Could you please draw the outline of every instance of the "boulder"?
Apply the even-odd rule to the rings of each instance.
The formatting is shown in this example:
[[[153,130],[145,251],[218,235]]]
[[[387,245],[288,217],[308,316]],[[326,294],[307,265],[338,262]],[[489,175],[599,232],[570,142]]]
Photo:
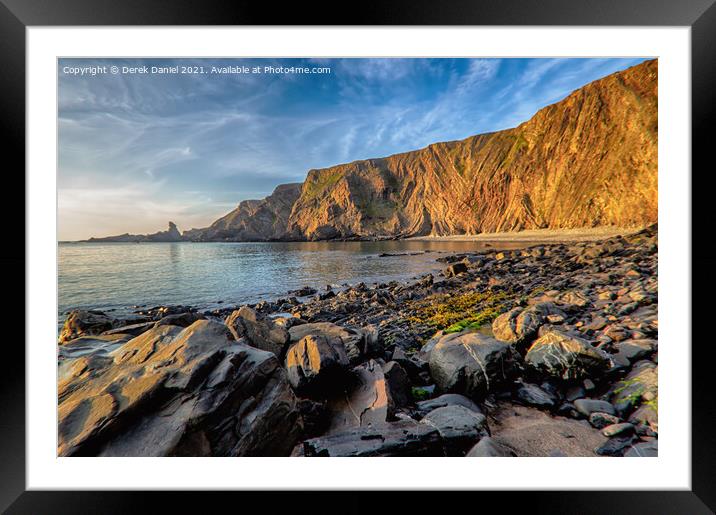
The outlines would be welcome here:
[[[313,457],[319,456],[328,457],[361,457],[384,456],[388,457],[411,456],[443,456],[442,440],[439,432],[435,427],[409,420],[401,420],[390,424],[377,427],[367,426],[350,428],[341,432],[304,441],[296,450],[295,455]]]
[[[335,433],[343,431],[349,428],[369,426],[379,426],[384,425],[390,420],[394,418],[395,410],[395,404],[383,371],[381,364],[372,359],[367,362],[352,369],[353,380],[351,385],[342,391],[334,392],[334,397],[329,400],[327,407],[331,421],[328,433]]]
[[[658,440],[651,440],[653,441],[638,443],[633,445],[624,453],[624,457],[658,457]]]
[[[397,361],[391,361],[382,366],[383,372],[388,390],[395,407],[404,407],[411,403],[412,399],[410,378],[404,368]]]
[[[466,457],[516,457],[516,454],[508,447],[497,442],[490,437],[483,437],[479,442],[470,449],[466,455]]]
[[[540,326],[548,322],[550,317],[565,317],[565,313],[550,302],[541,302],[526,308],[515,308],[499,316],[493,321],[492,328],[495,338],[502,341],[519,344],[529,341],[536,336]]]
[[[418,402],[416,405],[418,415],[424,416],[428,413],[438,408],[453,405],[462,406],[477,413],[483,413],[479,406],[466,396],[458,394],[444,394],[433,399]]]
[[[601,429],[611,425],[619,424],[619,418],[612,414],[600,412],[593,412],[589,414],[588,419],[591,425],[597,429]]]
[[[603,444],[594,449],[595,454],[602,456],[623,456],[625,452],[637,439],[633,434],[628,434],[622,433],[617,436],[611,437]]]
[[[555,378],[566,380],[573,380],[580,379],[604,372],[609,367],[609,360],[605,353],[595,348],[586,340],[574,335],[554,329],[551,329],[536,340],[528,350],[525,359],[526,363],[539,373],[543,373]]]
[[[450,405],[435,409],[423,417],[419,423],[428,425],[437,429],[443,441],[445,456],[463,456],[481,437],[490,436],[486,417],[482,414],[458,405]]]
[[[455,333],[443,336],[437,343],[431,353],[429,363],[431,374],[441,392],[446,393],[459,393],[475,399],[480,398],[510,378],[516,370],[516,362],[519,356],[511,345],[499,341],[477,332]]]
[[[184,329],[173,326],[156,327],[129,341],[113,353],[113,362],[107,366],[91,369],[79,365],[59,384],[58,429],[58,455],[63,456],[287,456],[302,432],[301,421],[294,396],[283,369],[274,355],[235,341],[225,325],[218,322],[201,320]]]
[[[521,383],[517,388],[515,392],[515,399],[519,402],[526,405],[546,409],[551,409],[555,407],[557,400],[554,396],[538,386],[530,383]]]
[[[338,338],[329,338],[325,336],[308,335],[289,348],[286,355],[285,364],[288,379],[294,389],[300,393],[320,395],[321,390],[325,391],[342,385],[349,363],[342,341]]]
[[[336,456],[341,457],[356,456],[360,457],[381,456],[461,456],[480,439],[488,435],[486,420],[484,416],[461,406],[449,406],[431,412],[428,417],[419,422],[407,418],[394,422],[377,426],[365,426],[349,428],[339,432],[307,440],[294,451],[294,455],[303,456]]]
[[[92,310],[73,310],[68,314],[59,337],[59,344],[84,336],[93,335],[98,335],[105,331],[115,328],[118,322],[115,318],[111,317],[100,311]]]
[[[297,342],[307,335],[320,335],[328,337],[336,337],[341,339],[351,364],[357,364],[363,356],[370,354],[377,342],[378,335],[374,327],[365,330],[353,328],[344,327],[328,322],[320,322],[316,323],[309,323],[291,327],[289,331],[291,342]]]
[[[273,353],[282,361],[289,343],[290,339],[288,330],[283,326],[278,324],[271,319],[261,316],[254,310],[246,306],[244,306],[228,315],[225,323],[233,336],[239,342],[243,337],[250,346]]]
[[[185,312],[183,313],[177,313],[164,316],[157,321],[156,320],[155,326],[157,327],[165,325],[172,325],[180,327],[188,327],[198,320],[206,319],[204,316],[194,312]]]
[[[617,415],[613,405],[606,401],[593,399],[583,399],[576,399],[573,404],[577,411],[586,417],[588,417],[593,413],[606,413],[610,415]]]
[[[630,339],[628,340],[620,341],[614,344],[614,347],[617,351],[616,359],[626,360],[626,363],[633,363],[652,354],[656,350],[657,344],[657,340],[647,339]]]

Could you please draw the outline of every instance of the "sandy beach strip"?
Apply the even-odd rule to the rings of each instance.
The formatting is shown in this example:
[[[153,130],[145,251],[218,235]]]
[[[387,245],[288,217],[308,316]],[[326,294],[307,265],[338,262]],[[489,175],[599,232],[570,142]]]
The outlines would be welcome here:
[[[424,236],[408,238],[408,240],[421,241],[472,241],[495,242],[560,242],[593,241],[605,239],[619,235],[625,236],[642,230],[642,228],[597,227],[595,228],[557,229],[541,229],[512,232],[483,233],[474,235]]]

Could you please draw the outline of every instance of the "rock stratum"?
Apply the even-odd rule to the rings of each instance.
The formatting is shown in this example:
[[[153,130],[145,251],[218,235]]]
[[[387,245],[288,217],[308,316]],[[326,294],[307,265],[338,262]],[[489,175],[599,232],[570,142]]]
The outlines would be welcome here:
[[[424,149],[309,171],[303,186],[287,185],[262,201],[247,201],[208,228],[186,234],[191,239],[279,239],[302,240],[468,234],[543,228],[574,228],[610,225],[624,227],[646,226],[657,221],[657,105],[658,63],[654,59],[586,85],[559,102],[540,110],[529,120],[515,128],[474,136],[463,140],[433,144]],[[292,194],[296,197],[288,210]]]
[[[604,226],[644,227],[657,221],[658,60],[651,60],[587,84],[556,103],[539,110],[530,120],[510,129],[473,136],[463,140],[437,143],[419,150],[308,171],[304,183],[280,185],[264,200],[247,200],[208,227],[184,232],[181,239],[192,241],[244,241],[406,238],[414,236],[472,234],[547,228],[558,229]],[[92,241],[145,241],[140,237],[125,235]],[[158,234],[145,237],[156,242]]]

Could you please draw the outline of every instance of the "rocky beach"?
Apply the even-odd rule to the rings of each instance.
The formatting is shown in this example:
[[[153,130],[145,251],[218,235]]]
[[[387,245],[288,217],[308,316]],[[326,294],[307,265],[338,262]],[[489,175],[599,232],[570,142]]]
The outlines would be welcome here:
[[[58,341],[58,455],[63,456],[519,456],[657,456],[658,439],[658,247],[656,225],[595,241],[529,243],[516,250],[485,249],[473,252],[435,255],[444,271],[412,281],[354,285],[340,288],[313,283],[280,299],[210,310],[174,305],[137,309],[132,317],[117,318],[99,311],[75,310],[67,316]],[[374,259],[402,259],[398,252]]]

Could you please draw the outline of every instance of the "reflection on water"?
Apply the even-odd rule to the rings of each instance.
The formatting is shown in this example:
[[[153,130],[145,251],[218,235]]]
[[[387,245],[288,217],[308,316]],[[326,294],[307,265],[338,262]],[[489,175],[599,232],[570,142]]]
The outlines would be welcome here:
[[[92,243],[59,244],[59,313],[75,307],[117,310],[117,314],[129,312],[134,305],[184,304],[205,308],[216,307],[219,301],[228,304],[250,303],[286,295],[287,291],[308,285],[317,288],[333,285],[407,280],[424,273],[438,270],[443,267],[435,260],[443,253],[472,251],[485,249],[485,242],[401,241],[376,242],[286,242],[264,243]],[[526,245],[518,243],[494,243],[494,248],[516,248]],[[384,254],[417,254],[380,257]]]

